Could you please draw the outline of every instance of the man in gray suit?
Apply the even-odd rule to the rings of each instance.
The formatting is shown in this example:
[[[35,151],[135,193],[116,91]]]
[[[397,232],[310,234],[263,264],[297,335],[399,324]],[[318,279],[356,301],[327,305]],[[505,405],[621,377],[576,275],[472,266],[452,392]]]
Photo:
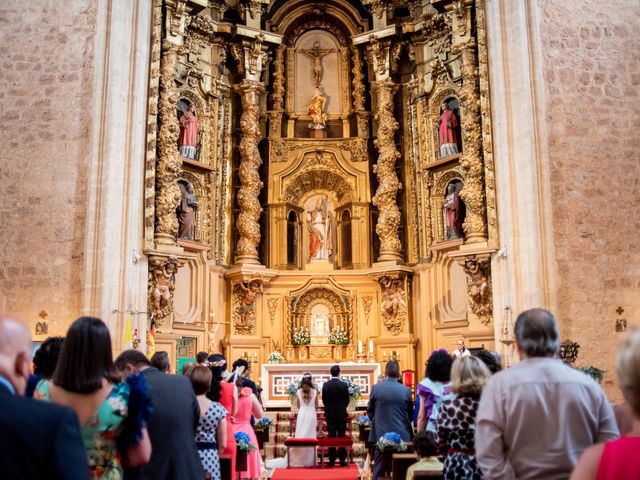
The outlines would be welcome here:
[[[403,441],[410,441],[412,437],[411,421],[413,412],[413,403],[410,389],[399,383],[400,369],[397,361],[389,361],[386,367],[385,380],[373,386],[367,409],[367,413],[371,421],[371,430],[368,442],[376,443],[380,437],[389,432],[395,432],[399,434]],[[373,480],[377,480],[380,475],[382,456],[380,452],[376,447],[374,457],[374,463]]]

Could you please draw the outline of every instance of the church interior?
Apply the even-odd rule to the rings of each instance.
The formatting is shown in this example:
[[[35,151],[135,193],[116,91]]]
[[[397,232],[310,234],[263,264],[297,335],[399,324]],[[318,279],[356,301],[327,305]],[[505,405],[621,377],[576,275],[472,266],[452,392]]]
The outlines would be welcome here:
[[[155,0],[46,2],[6,1],[0,7],[3,63],[0,92],[5,143],[0,168],[2,199],[0,310],[14,313],[29,324],[36,344],[48,336],[61,335],[80,314],[99,317],[109,325],[115,354],[131,345],[144,353],[152,335],[155,349],[169,352],[174,370],[201,351],[250,360],[255,381],[263,384],[263,401],[275,407],[286,404],[285,385],[302,371],[326,371],[332,363],[345,362],[369,388],[390,359],[421,379],[427,357],[438,347],[453,351],[459,338],[469,347],[499,352],[506,368],[518,362],[512,329],[518,313],[534,306],[548,309],[558,317],[562,339],[580,344],[576,365],[603,370],[602,386],[611,401],[620,400],[612,362],[621,334],[640,320],[640,182],[640,5],[626,0],[540,0],[529,2],[506,0]]]

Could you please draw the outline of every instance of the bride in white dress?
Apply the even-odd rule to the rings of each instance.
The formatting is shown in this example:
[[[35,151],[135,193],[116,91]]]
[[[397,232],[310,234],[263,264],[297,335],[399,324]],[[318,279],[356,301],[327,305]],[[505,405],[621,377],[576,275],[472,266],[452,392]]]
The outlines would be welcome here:
[[[298,412],[296,422],[295,438],[317,438],[317,410],[318,402],[317,391],[313,384],[311,374],[305,373],[301,380],[300,387],[296,393],[296,401],[298,408]],[[290,460],[289,465],[292,467],[313,467],[316,463],[313,447],[298,447],[290,449]],[[265,462],[268,469],[282,468],[286,468],[287,464],[287,457],[283,458],[278,458]]]
[[[295,438],[316,438],[317,434],[317,391],[313,386],[311,374],[305,373],[302,378],[300,387],[296,393],[298,408],[298,413],[296,423]],[[299,447],[290,450],[290,465],[293,467],[300,467],[315,466],[314,447]]]

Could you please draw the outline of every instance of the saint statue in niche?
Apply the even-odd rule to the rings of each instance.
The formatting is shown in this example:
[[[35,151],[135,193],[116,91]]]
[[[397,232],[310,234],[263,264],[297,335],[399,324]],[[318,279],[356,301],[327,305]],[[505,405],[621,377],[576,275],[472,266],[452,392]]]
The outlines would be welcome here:
[[[309,260],[328,260],[332,254],[331,229],[331,216],[328,210],[328,199],[324,196],[317,199],[315,207],[307,211],[307,218],[309,234]]]
[[[308,125],[310,129],[321,129],[325,128],[327,117],[325,112],[326,102],[326,97],[318,87],[316,87],[310,104],[308,107],[307,112],[312,118],[312,123]]]
[[[317,312],[312,315],[311,321],[311,328],[310,334],[312,343],[327,343],[330,332],[330,325],[329,319],[326,313],[322,312]]]
[[[199,125],[195,113],[195,106],[191,104],[186,109],[180,116],[180,109],[181,105],[179,105],[179,117],[180,131],[178,139],[178,144],[181,156],[191,159],[197,159],[198,133]],[[182,101],[179,103],[183,104],[186,102]]]
[[[459,196],[459,192],[462,187],[462,182],[452,182],[448,185],[443,205],[445,221],[445,235],[447,240],[462,238],[464,236],[462,224],[463,224],[465,206]]]
[[[322,59],[327,55],[335,51],[334,49],[324,49],[320,47],[319,41],[315,41],[311,49],[301,49],[300,52],[311,57],[313,64],[313,75],[315,83],[316,88],[320,87],[323,75],[323,70]]]
[[[442,111],[437,125],[439,137],[440,158],[444,158],[459,153],[458,149],[456,129],[458,126],[458,121],[456,116],[452,109],[449,102],[445,101],[442,105]]]
[[[196,220],[196,212],[198,208],[197,199],[193,189],[192,185],[186,182],[180,181],[178,183],[181,194],[181,200],[177,210],[179,225],[178,239],[194,240],[195,236]]]

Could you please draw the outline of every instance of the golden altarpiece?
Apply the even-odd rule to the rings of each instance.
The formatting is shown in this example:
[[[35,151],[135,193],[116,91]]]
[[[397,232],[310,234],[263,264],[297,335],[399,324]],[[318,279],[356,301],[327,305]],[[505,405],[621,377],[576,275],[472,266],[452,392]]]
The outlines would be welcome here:
[[[270,352],[279,349],[290,362],[400,359],[402,368],[422,371],[427,354],[436,347],[452,348],[461,336],[469,345],[499,350],[503,339],[494,339],[490,262],[497,240],[484,6],[484,0],[326,0],[155,0],[147,133],[146,252],[150,259],[148,312],[156,327],[157,348],[175,351],[184,336],[197,338],[197,350],[224,351],[231,359],[243,356],[259,364],[266,362]],[[331,344],[330,337],[339,329],[345,333],[344,345]]]

